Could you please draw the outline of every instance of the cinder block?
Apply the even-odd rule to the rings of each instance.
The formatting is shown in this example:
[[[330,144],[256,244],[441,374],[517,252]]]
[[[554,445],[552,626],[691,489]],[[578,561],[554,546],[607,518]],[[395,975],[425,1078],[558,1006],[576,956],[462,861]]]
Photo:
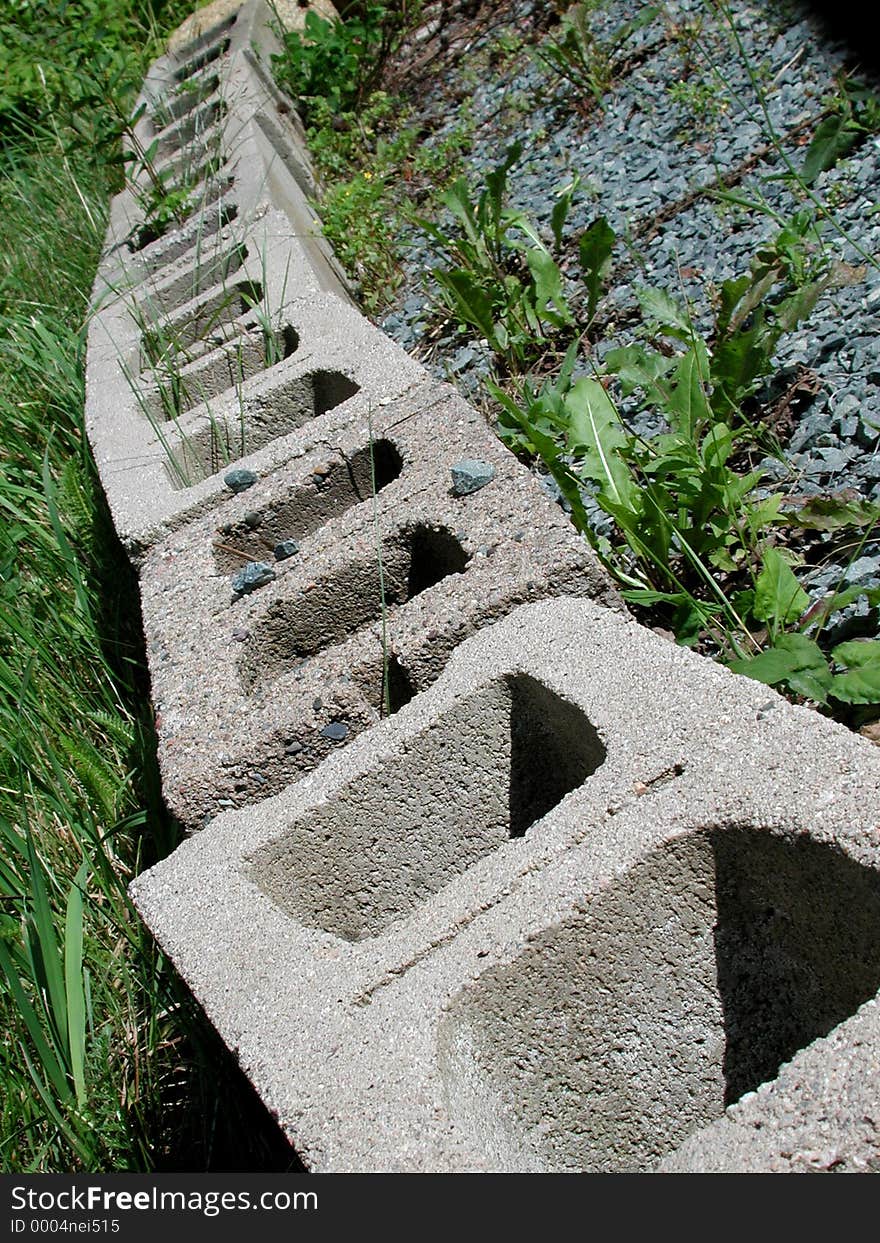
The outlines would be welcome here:
[[[305,1160],[316,1170],[643,1170],[661,1168],[869,1168],[875,1163],[880,935],[880,830],[876,800],[880,755],[848,732],[592,603],[565,599],[526,606],[461,645],[435,684],[275,798],[222,816],[132,886],[136,904]]]
[[[213,505],[225,492],[217,473],[245,457],[261,470],[286,458],[290,433],[325,415],[358,392],[366,404],[389,400],[424,378],[422,370],[349,308],[346,285],[310,204],[311,169],[291,111],[234,28],[225,26],[179,58],[167,57],[152,68],[142,98],[148,106],[137,127],[142,149],[157,139],[174,176],[187,164],[206,175],[194,215],[178,228],[153,239],[143,210],[144,176],[114,201],[105,253],[95,286],[87,365],[87,429],[120,538],[135,557],[164,530]],[[202,121],[210,120],[212,151],[200,148]],[[309,443],[306,431],[292,448],[299,453]],[[225,116],[205,113],[219,101]],[[193,83],[180,75],[192,63]],[[331,291],[344,300],[320,296]]]
[[[837,1025],[827,1037],[817,1039],[783,1066],[777,1079],[748,1093],[726,1111],[725,1116],[690,1137],[661,1163],[659,1171],[672,1173],[753,1172],[796,1173],[880,1173],[877,1138],[880,1091],[880,1008],[875,998],[865,1003],[851,1019]],[[876,925],[869,930],[868,947],[875,945]]]
[[[238,462],[263,472],[299,454],[372,408],[379,408],[424,380],[424,370],[348,305],[327,294],[301,298],[302,284],[274,258],[264,265],[263,255],[289,255],[284,235],[276,245],[269,232],[275,216],[266,215],[268,244],[254,247],[259,262],[246,259],[227,286],[216,286],[159,322],[152,366],[142,338],[153,328],[136,331],[126,301],[116,300],[91,324],[87,365],[87,428],[119,536],[135,557],[165,531],[208,509],[228,496],[222,473]],[[268,340],[272,342],[272,365],[262,370]],[[260,313],[257,297],[274,309],[270,319]]]
[[[87,365],[87,426],[117,529],[139,567],[165,795],[188,828],[207,827],[131,887],[142,913],[305,1160],[316,1170],[876,1170],[880,1090],[880,828],[876,800],[880,755],[839,727],[644,630],[615,609],[620,602],[586,545],[473,411],[358,316],[310,203],[315,184],[301,123],[265,67],[274,46],[261,0],[154,64],[145,81],[132,150],[153,150],[154,169],[133,167],[134,186],[115,198],[95,296]],[[193,192],[194,211],[182,225],[157,238],[143,207],[154,173]],[[478,458],[473,492],[450,489],[452,465]]]
[[[448,387],[430,381],[395,401],[375,406],[353,397],[354,417],[310,437],[311,451],[264,475],[249,489],[235,496],[223,484],[226,499],[158,544],[142,563],[141,588],[166,799],[180,820],[195,828],[222,809],[263,797],[317,764],[329,752],[433,682],[460,640],[525,601],[558,594],[593,596],[612,603],[618,599],[588,546],[530,475],[497,441],[480,417]],[[451,494],[451,466],[466,456],[477,456],[496,467],[493,481],[471,496]],[[306,405],[332,398],[346,373],[329,370],[297,375]],[[276,578],[248,595],[235,593],[233,575],[255,561],[269,564]],[[299,552],[277,563],[272,552],[279,542],[293,539]],[[384,703],[386,661],[390,704]]]

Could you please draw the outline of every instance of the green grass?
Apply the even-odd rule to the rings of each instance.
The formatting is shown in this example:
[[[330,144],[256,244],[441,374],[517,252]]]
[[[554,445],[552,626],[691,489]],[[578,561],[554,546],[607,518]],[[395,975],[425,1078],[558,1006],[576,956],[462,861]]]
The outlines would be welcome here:
[[[222,1166],[278,1168],[289,1158],[277,1132],[254,1104],[216,1036],[143,927],[126,894],[127,882],[139,869],[174,848],[179,834],[162,809],[134,576],[116,543],[83,430],[85,333],[89,294],[105,228],[108,198],[122,177],[114,116],[133,103],[132,91],[158,47],[154,25],[142,22],[147,5],[95,2],[33,8],[0,23],[0,50],[12,67],[0,103],[0,403],[3,455],[0,461],[0,1100],[0,1169],[7,1171],[198,1169]],[[173,29],[192,5],[155,3],[152,15]]]

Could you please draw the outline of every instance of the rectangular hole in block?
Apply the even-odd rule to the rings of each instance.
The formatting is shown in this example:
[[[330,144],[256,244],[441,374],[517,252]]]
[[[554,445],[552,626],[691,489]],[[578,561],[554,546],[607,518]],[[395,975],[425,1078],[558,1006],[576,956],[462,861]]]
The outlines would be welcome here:
[[[214,98],[180,120],[161,130],[157,145],[157,155],[161,159],[171,156],[185,146],[200,141],[210,128],[226,117],[227,109],[224,100]]]
[[[776,1076],[782,1064],[847,1018],[880,988],[880,876],[828,843],[735,824],[671,839],[582,901],[580,910],[538,936],[511,962],[489,970],[459,994],[440,1030],[441,1061],[451,1115],[500,1164],[528,1150],[549,1170],[625,1172],[650,1170],[689,1135],[720,1117],[727,1106]]]
[[[444,528],[421,525],[401,529],[381,542],[381,572],[379,552],[347,561],[290,598],[276,599],[255,626],[240,660],[239,670],[244,689],[252,690],[333,645],[338,644],[383,615],[383,599],[386,608],[402,604],[451,574],[464,572],[469,558],[453,534]]]
[[[167,318],[142,332],[143,357],[147,365],[168,365],[169,359],[186,354],[187,348],[198,342],[209,342],[215,334],[258,306],[262,299],[262,287],[258,281],[242,280],[220,289],[201,300],[197,306],[172,318]]]
[[[140,300],[146,318],[154,321],[183,304],[192,300],[216,284],[225,283],[242,267],[248,256],[247,247],[243,244],[233,244],[218,253],[206,248],[197,255],[194,265],[160,287],[147,289]]]
[[[395,714],[415,697],[416,692],[408,672],[395,655],[391,653],[384,662],[380,680],[380,699],[383,713],[386,708],[389,715]]]
[[[230,41],[229,37],[224,38],[236,22],[238,14],[237,12],[231,16],[217,23],[194,38],[176,52],[177,58],[185,62],[202,53],[210,50],[219,42],[225,42],[227,51]]]
[[[359,390],[359,385],[341,371],[320,369],[310,374],[310,385],[312,394],[311,407],[313,412],[309,417],[320,417],[356,395]]]
[[[195,185],[175,207],[173,211],[165,211],[160,202],[154,211],[148,210],[143,224],[135,230],[128,240],[129,248],[134,251],[142,250],[174,230],[186,230],[187,224],[193,217],[206,216],[210,213],[212,205],[227,195],[234,185],[234,176],[210,179],[201,185]]]
[[[163,162],[156,169],[164,184],[173,187],[191,186],[196,187],[202,182],[218,184],[218,177],[225,165],[220,143],[221,132],[219,128],[207,134],[197,150],[182,152],[174,158]],[[231,187],[234,179],[230,177],[223,180]]]
[[[128,249],[133,253],[142,252],[140,261],[145,264],[148,272],[153,273],[184,255],[233,222],[239,213],[235,203],[214,202],[206,206],[198,217],[189,219],[184,228],[175,235],[166,238],[164,233],[150,235],[143,229],[127,240]]]
[[[174,365],[166,369],[160,366],[142,374],[145,387],[137,389],[138,406],[152,424],[176,420],[196,406],[229,391],[239,390],[248,379],[290,357],[298,347],[299,339],[295,329],[289,325],[268,335],[257,324],[235,324],[239,330],[229,342],[205,354],[198,353],[191,361],[181,366],[174,359]]]
[[[168,464],[169,478],[174,488],[191,486],[278,438],[285,435],[327,412],[359,391],[359,386],[343,373],[323,370],[296,377],[261,395],[259,403],[251,401],[237,413],[212,416],[208,422],[183,438],[174,450],[174,461]]]
[[[299,541],[333,519],[372,496],[371,448],[368,444],[346,459],[334,457],[321,465],[321,471],[296,488],[286,500],[277,500],[237,522],[224,524],[217,532],[213,544],[215,566],[220,573],[232,573],[250,561],[272,560],[274,549],[285,540]],[[372,455],[375,471],[375,487],[377,493],[400,476],[403,464],[399,452],[390,441],[381,438],[372,445]]]
[[[230,39],[224,38],[191,57],[175,71],[174,77],[177,82],[183,82],[214,63],[229,51]]]
[[[154,106],[151,116],[154,127],[159,130],[166,128],[209,99],[219,88],[219,77],[215,72],[193,81],[182,84],[173,91],[166,94]]]
[[[453,707],[377,770],[354,779],[331,803],[297,819],[279,839],[255,853],[250,862],[250,878],[286,913],[304,924],[354,942],[378,935],[510,839],[512,792],[536,783],[517,769],[546,765],[542,754],[516,755],[510,741],[521,731],[516,717],[539,702],[544,713],[544,737],[560,732],[554,748],[557,754],[576,744],[565,778],[553,791],[557,802],[571,788],[585,782],[605,760],[605,748],[594,726],[580,710],[545,687],[523,689],[517,675],[495,681]]]

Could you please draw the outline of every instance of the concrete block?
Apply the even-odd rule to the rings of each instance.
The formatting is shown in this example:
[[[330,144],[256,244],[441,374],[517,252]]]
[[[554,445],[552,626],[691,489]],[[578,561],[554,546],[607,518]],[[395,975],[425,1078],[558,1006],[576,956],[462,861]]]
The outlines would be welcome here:
[[[135,557],[166,530],[214,506],[227,495],[221,473],[238,462],[262,473],[296,455],[351,420],[423,383],[425,371],[349,306],[330,295],[301,296],[308,270],[286,266],[271,256],[291,257],[288,238],[273,239],[270,231],[279,214],[266,214],[264,241],[253,248],[260,262],[246,258],[228,285],[216,286],[160,321],[151,347],[156,363],[144,370],[150,358],[142,339],[152,328],[137,332],[126,300],[115,301],[91,324],[87,365],[87,428],[119,536]],[[271,317],[259,313],[269,305]]]
[[[169,50],[182,57],[204,39],[210,38],[219,27],[236,21],[259,34],[270,21],[277,20],[286,30],[298,30],[303,28],[307,11],[312,10],[329,20],[338,16],[332,0],[306,0],[305,4],[297,0],[273,0],[272,4],[247,4],[242,0],[213,0],[213,2],[199,9],[184,21],[169,39]]]
[[[141,97],[146,109],[137,124],[141,151],[158,141],[162,177],[204,176],[194,191],[194,213],[179,227],[157,236],[144,212],[151,181],[144,169],[113,203],[105,253],[95,285],[87,367],[87,428],[119,535],[134,556],[163,530],[210,506],[224,490],[212,477],[224,467],[264,449],[259,468],[284,459],[286,449],[271,446],[310,419],[319,418],[359,391],[366,402],[387,401],[424,377],[421,369],[347,307],[348,290],[308,199],[313,187],[310,164],[292,110],[266,77],[237,26],[224,25],[178,57],[168,56],[153,66]],[[344,302],[320,297],[335,292]]]
[[[524,601],[562,593],[618,600],[591,551],[530,475],[497,441],[480,417],[447,386],[430,381],[391,402],[373,407],[353,398],[356,413],[344,423],[311,434],[310,451],[261,476],[248,490],[236,494],[218,477],[213,486],[225,489],[207,515],[191,521],[155,546],[140,567],[143,615],[156,709],[165,796],[177,817],[193,829],[224,808],[263,797],[314,766],[330,751],[434,682],[458,642]],[[455,496],[450,467],[474,450],[496,471],[492,481],[471,496]],[[274,563],[274,579],[254,591],[236,591],[233,577],[254,563],[273,563],[276,545],[293,539],[299,551]],[[336,738],[326,729],[342,725],[345,732]]]
[[[878,990],[880,986],[880,754],[844,730],[590,602],[561,599],[523,607],[459,646],[436,683],[273,799],[223,815],[132,885],[137,906],[305,1160],[315,1170],[645,1170],[661,1168],[872,1168],[876,1161]]]
[[[267,70],[275,45],[264,2],[222,4],[195,19],[146,75],[131,149],[133,184],[115,199],[95,292],[87,362],[87,427],[118,532],[139,567],[165,798],[194,835],[131,888],[140,910],[305,1160],[315,1170],[876,1170],[880,1090],[880,827],[876,799],[880,753],[830,723],[630,622],[590,550],[475,412],[358,315],[311,205],[315,181],[300,121]],[[191,194],[189,218],[163,233],[148,211],[156,175]]]

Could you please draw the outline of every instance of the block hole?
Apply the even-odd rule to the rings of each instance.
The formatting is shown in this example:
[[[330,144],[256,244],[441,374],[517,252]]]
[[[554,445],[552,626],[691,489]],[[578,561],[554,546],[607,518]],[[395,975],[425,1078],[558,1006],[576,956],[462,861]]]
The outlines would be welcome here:
[[[380,678],[381,698],[385,701],[387,684],[387,704],[388,710],[391,715],[395,714],[415,697],[415,691],[408,672],[393,653],[387,660],[387,669],[384,667]]]
[[[210,217],[210,205],[225,196],[235,183],[232,175],[220,179],[209,180],[200,187],[196,186],[173,215],[158,214],[147,218],[143,224],[134,230],[128,241],[129,249],[136,252],[144,249],[173,231],[186,231],[187,244],[182,249],[189,249],[192,243],[192,237],[187,229],[187,223],[193,216]],[[202,229],[202,236],[209,235]],[[172,185],[169,190],[179,188]]]
[[[433,535],[422,525],[411,528],[403,528],[381,542],[381,577],[378,550],[348,561],[285,598],[276,599],[253,628],[252,637],[242,658],[240,669],[243,686],[250,691],[329,647],[340,643],[383,616],[383,600],[386,610],[412,599],[411,581],[423,591],[453,572],[451,557],[442,569],[429,561]],[[420,557],[429,562],[413,574],[413,562]],[[464,569],[467,559],[463,552],[456,562]],[[443,535],[455,540],[450,532]]]
[[[351,669],[350,679],[357,687],[364,700],[381,719],[395,714],[415,697],[420,688],[415,685],[410,673],[398,654],[391,650],[391,630],[385,638],[389,647],[386,654],[381,652],[382,634],[375,635],[381,654],[372,662],[364,661]]]
[[[232,573],[250,560],[272,560],[272,552],[281,541],[291,539],[298,542],[324,525],[372,496],[371,461],[370,446],[366,445],[346,459],[335,456],[320,465],[320,471],[291,491],[287,499],[277,500],[239,521],[225,523],[217,530],[213,545],[215,566],[219,573]],[[401,475],[403,467],[402,459],[395,445],[386,438],[373,443],[376,493],[381,491]]]
[[[229,51],[230,39],[225,38],[191,57],[179,68],[175,72],[174,77],[177,82],[182,83],[197,73],[214,63]]]
[[[211,97],[219,88],[219,78],[216,73],[212,73],[186,84],[185,90],[183,84],[174,91],[164,96],[154,107],[151,116],[154,126],[158,130],[165,129]]]
[[[775,1077],[781,1065],[847,1018],[880,989],[880,876],[826,843],[738,825],[698,831],[669,841],[582,901],[579,912],[539,935],[510,963],[489,970],[459,994],[440,1032],[441,1059],[451,1113],[482,1144],[491,1161],[522,1163],[527,1152],[545,1169],[625,1172],[651,1169],[690,1134],[721,1116],[726,1106]]]
[[[524,673],[509,679],[511,696],[510,781],[510,837],[523,837],[531,826],[546,815],[570,792],[579,786],[605,760],[605,748],[596,730],[575,705],[562,699],[540,682]]]
[[[242,280],[231,285],[223,287],[201,299],[197,306],[146,328],[142,334],[142,355],[145,366],[169,365],[170,360],[186,355],[187,349],[197,341],[201,343],[209,342],[218,331],[231,325],[236,319],[251,312],[261,302],[263,293],[261,283],[248,280]]]
[[[149,288],[141,299],[143,310],[148,319],[154,321],[183,304],[192,300],[216,284],[227,282],[244,264],[249,253],[245,244],[237,244],[213,254],[203,248],[197,256],[195,264],[172,280],[167,281],[158,288]]]
[[[185,227],[166,239],[164,232],[148,237],[144,228],[127,240],[128,249],[133,253],[142,252],[141,259],[149,273],[154,273],[191,251],[195,252],[199,246],[232,223],[237,217],[237,206],[233,203],[215,203],[204,209],[197,219],[188,221]]]
[[[208,130],[226,117],[227,111],[225,102],[218,98],[213,98],[177,121],[161,130],[157,142],[157,155],[159,159],[164,159],[173,155],[181,149],[191,144],[201,141]]]
[[[190,186],[194,187],[203,182],[209,183],[218,176],[225,164],[220,145],[220,132],[219,128],[205,135],[198,151],[184,151],[174,158],[164,161],[157,169],[164,184],[177,187]],[[230,185],[234,179],[230,177],[229,181]]]
[[[231,16],[216,24],[196,37],[177,51],[176,56],[185,62],[204,52],[213,50],[218,41],[225,44],[224,51],[228,49],[230,38],[222,38],[231,28],[237,19],[237,12]]]
[[[195,350],[191,361],[182,365],[177,355],[170,359],[168,367],[160,364],[142,375],[146,386],[137,393],[140,409],[153,424],[176,420],[196,406],[229,391],[238,392],[247,380],[292,355],[299,346],[298,333],[289,325],[269,336],[254,324],[247,326],[236,323],[235,327],[240,330],[227,343],[205,354]]]
[[[327,805],[304,815],[274,842],[255,853],[250,862],[251,878],[281,909],[300,922],[354,942],[379,935],[479,861],[510,842],[512,787],[523,782],[515,772],[511,741],[518,728],[514,719],[522,711],[523,695],[516,678],[500,678],[457,704],[376,769],[353,780]],[[578,709],[543,687],[539,698],[548,715],[544,729],[551,734],[559,723],[562,750]],[[604,758],[603,746],[591,746],[580,779],[587,780]],[[597,739],[594,728],[581,712],[581,731]],[[533,753],[528,762],[537,767],[545,765],[545,756]]]
[[[438,583],[451,574],[463,572],[469,560],[457,537],[445,528],[421,526],[414,531],[411,544],[411,554],[407,585],[407,598],[412,598]]]
[[[312,417],[320,417],[357,394],[360,386],[343,373],[333,370],[318,370],[310,374],[310,383],[313,396],[312,400],[313,412]]]
[[[181,437],[180,442],[169,448],[171,456],[165,467],[173,488],[179,489],[199,482],[276,439],[287,434],[328,411],[359,391],[359,386],[340,372],[318,371],[291,378],[247,403],[240,394],[237,409],[213,413],[197,428]]]

